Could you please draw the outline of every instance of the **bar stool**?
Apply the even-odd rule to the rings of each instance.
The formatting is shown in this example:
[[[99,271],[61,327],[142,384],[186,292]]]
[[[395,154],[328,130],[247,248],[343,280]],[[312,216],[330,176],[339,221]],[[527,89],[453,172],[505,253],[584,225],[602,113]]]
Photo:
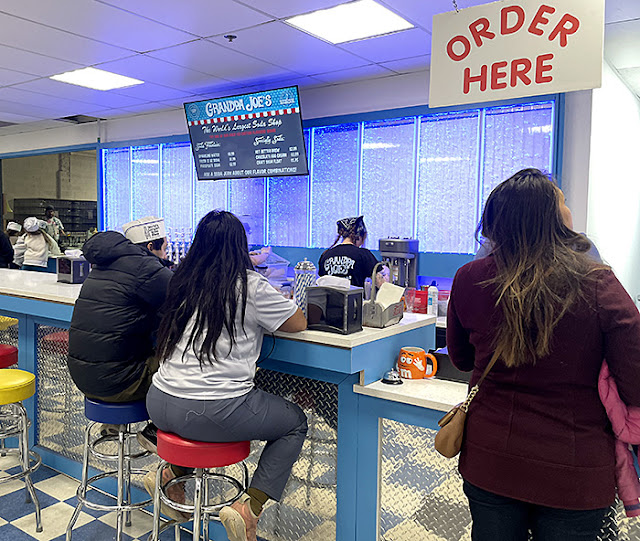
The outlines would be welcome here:
[[[42,532],[40,505],[30,476],[41,464],[41,456],[29,449],[28,432],[30,424],[26,410],[21,402],[35,395],[35,375],[19,369],[0,369],[0,406],[8,406],[8,410],[0,414],[0,439],[3,443],[6,438],[13,437],[18,437],[18,447],[14,449],[3,448],[3,454],[8,455],[15,455],[19,457],[22,471],[9,476],[0,478],[0,483],[11,481],[23,477],[28,492],[27,503],[33,501],[35,506],[36,526],[36,532]]]
[[[172,524],[170,523],[160,529],[160,506],[161,502],[173,509],[193,515],[193,541],[200,541],[201,523],[203,532],[203,539],[209,541],[208,526],[210,518],[219,520],[218,514],[221,509],[237,500],[248,487],[248,470],[244,461],[250,454],[250,441],[222,443],[199,442],[182,438],[174,434],[158,430],[158,454],[161,459],[156,476],[156,486],[154,496],[154,517],[153,530],[148,541],[158,541],[158,535]],[[209,504],[209,489],[208,484],[209,479],[217,479],[230,483],[237,493],[229,500],[213,505]],[[182,504],[168,498],[167,489],[178,483],[184,483],[191,479],[195,480],[194,498],[193,505]],[[162,485],[162,475],[164,468],[169,464],[195,469],[193,473],[175,478]],[[238,480],[228,475],[219,473],[210,473],[208,469],[228,466],[235,464],[242,464],[242,479]]]
[[[144,475],[146,470],[131,469],[131,461],[148,456],[148,450],[136,453],[131,452],[130,440],[136,438],[136,432],[129,429],[131,424],[149,420],[145,400],[122,403],[109,403],[85,398],[85,415],[91,422],[85,427],[82,479],[77,491],[77,506],[66,529],[66,541],[71,541],[72,529],[83,507],[103,511],[117,511],[116,541],[123,541],[123,524],[130,526],[130,515],[132,510],[142,509],[151,503],[151,499],[136,503],[131,502],[131,475]],[[89,501],[85,495],[93,483],[108,477],[117,477],[117,503],[113,505],[99,504]],[[98,474],[89,478],[89,455],[108,461],[117,461],[117,469]],[[119,425],[118,435],[109,435],[101,436],[92,441],[90,436],[91,428],[100,423]],[[109,454],[101,452],[97,449],[106,442],[117,442],[117,454]]]
[[[18,350],[16,347],[6,344],[0,344],[0,369],[8,368],[17,365],[18,361]],[[5,440],[0,438],[0,457],[8,456],[5,450]],[[2,412],[0,412],[0,419],[4,418]],[[0,316],[0,320],[5,317],[4,316]],[[5,319],[11,319],[10,317]]]

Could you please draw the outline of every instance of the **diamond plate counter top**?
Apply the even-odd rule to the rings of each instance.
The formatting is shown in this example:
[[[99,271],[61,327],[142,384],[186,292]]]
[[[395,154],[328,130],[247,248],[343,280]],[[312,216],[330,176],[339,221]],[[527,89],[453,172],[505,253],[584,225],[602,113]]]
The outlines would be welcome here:
[[[402,320],[398,323],[382,329],[367,327],[363,327],[362,331],[348,335],[319,331],[308,330],[296,333],[286,333],[276,332],[275,336],[281,338],[319,344],[341,348],[350,349],[372,342],[404,333],[411,330],[434,324],[436,321],[436,317],[428,315],[415,313],[404,313]]]
[[[417,406],[440,411],[447,412],[454,406],[464,401],[468,390],[468,384],[436,379],[408,380],[404,379],[402,385],[390,385],[377,381],[366,386],[358,385],[353,386],[355,393],[373,397]]]
[[[52,273],[27,271],[8,269],[0,269],[0,295],[5,295],[59,303],[63,304],[74,305],[80,291],[81,284],[69,284],[57,282],[57,275]]]

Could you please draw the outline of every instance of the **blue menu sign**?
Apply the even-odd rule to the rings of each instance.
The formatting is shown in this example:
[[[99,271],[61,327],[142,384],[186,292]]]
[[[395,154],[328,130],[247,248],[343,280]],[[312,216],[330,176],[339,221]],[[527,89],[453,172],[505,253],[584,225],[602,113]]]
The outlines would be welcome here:
[[[307,175],[308,171],[297,86],[189,103],[184,104],[187,122],[197,174],[199,180],[213,180],[256,177]]]

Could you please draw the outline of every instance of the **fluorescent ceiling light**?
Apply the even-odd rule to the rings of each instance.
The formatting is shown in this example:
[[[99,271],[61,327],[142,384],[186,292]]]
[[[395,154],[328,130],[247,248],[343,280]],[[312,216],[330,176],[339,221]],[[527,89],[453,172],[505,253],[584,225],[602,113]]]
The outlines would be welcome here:
[[[90,67],[80,69],[51,76],[50,78],[54,80],[98,90],[108,90],[132,86],[144,83],[144,81],[116,74],[106,71]]]
[[[289,18],[285,22],[305,32],[334,44],[365,39],[412,28],[413,25],[385,7],[372,0],[359,0],[338,5],[332,8],[317,11]]]

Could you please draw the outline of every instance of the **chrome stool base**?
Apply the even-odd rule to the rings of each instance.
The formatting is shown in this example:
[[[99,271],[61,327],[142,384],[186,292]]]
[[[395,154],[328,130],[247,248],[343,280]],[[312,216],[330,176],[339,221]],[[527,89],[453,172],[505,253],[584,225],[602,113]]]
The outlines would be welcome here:
[[[248,469],[244,461],[237,464],[242,467],[242,476],[241,480],[222,473],[212,473],[206,468],[196,468],[193,473],[171,479],[166,484],[162,485],[162,475],[165,468],[170,465],[167,461],[161,460],[156,475],[156,488],[154,496],[154,515],[153,530],[147,541],[158,541],[160,533],[172,526],[176,528],[176,540],[179,540],[179,523],[173,520],[160,528],[160,510],[161,502],[169,507],[178,511],[192,515],[193,519],[193,541],[198,541],[200,537],[200,530],[202,525],[202,539],[209,541],[208,525],[211,519],[219,521],[219,511],[224,507],[230,505],[237,500],[248,487]],[[195,480],[194,505],[182,504],[174,501],[167,494],[168,489],[174,485],[187,482],[191,479]],[[209,481],[212,479],[222,480],[230,485],[236,491],[232,498],[213,505],[209,505]],[[183,522],[189,522],[190,518]]]
[[[24,478],[27,491],[26,503],[35,503],[36,532],[42,532],[41,513],[40,505],[30,476],[41,466],[41,458],[38,453],[29,449],[28,440],[28,432],[30,425],[30,421],[27,416],[26,410],[21,403],[5,404],[0,414],[0,440],[2,444],[0,451],[0,457],[15,456],[19,458],[22,471],[0,478],[0,484],[14,480]],[[6,439],[11,437],[18,437],[18,448],[7,448],[4,444]]]
[[[131,475],[145,475],[147,470],[131,469],[131,461],[151,454],[147,451],[131,454],[130,440],[136,437],[136,432],[130,432],[130,425],[120,425],[119,435],[111,435],[101,436],[92,441],[90,434],[92,428],[101,423],[91,422],[85,427],[85,437],[83,459],[82,479],[77,491],[77,506],[66,529],[66,541],[71,541],[73,527],[78,518],[83,507],[94,510],[103,511],[113,511],[117,512],[116,535],[117,541],[122,541],[123,535],[123,525],[131,526],[131,511],[143,509],[152,503],[152,498],[136,503],[131,503]],[[107,477],[115,477],[117,481],[117,503],[112,505],[100,504],[90,501],[87,497],[87,493],[94,483]],[[117,461],[118,469],[89,477],[89,459],[90,455],[106,461]],[[117,443],[118,450],[117,454],[99,452],[98,447],[107,442]]]

